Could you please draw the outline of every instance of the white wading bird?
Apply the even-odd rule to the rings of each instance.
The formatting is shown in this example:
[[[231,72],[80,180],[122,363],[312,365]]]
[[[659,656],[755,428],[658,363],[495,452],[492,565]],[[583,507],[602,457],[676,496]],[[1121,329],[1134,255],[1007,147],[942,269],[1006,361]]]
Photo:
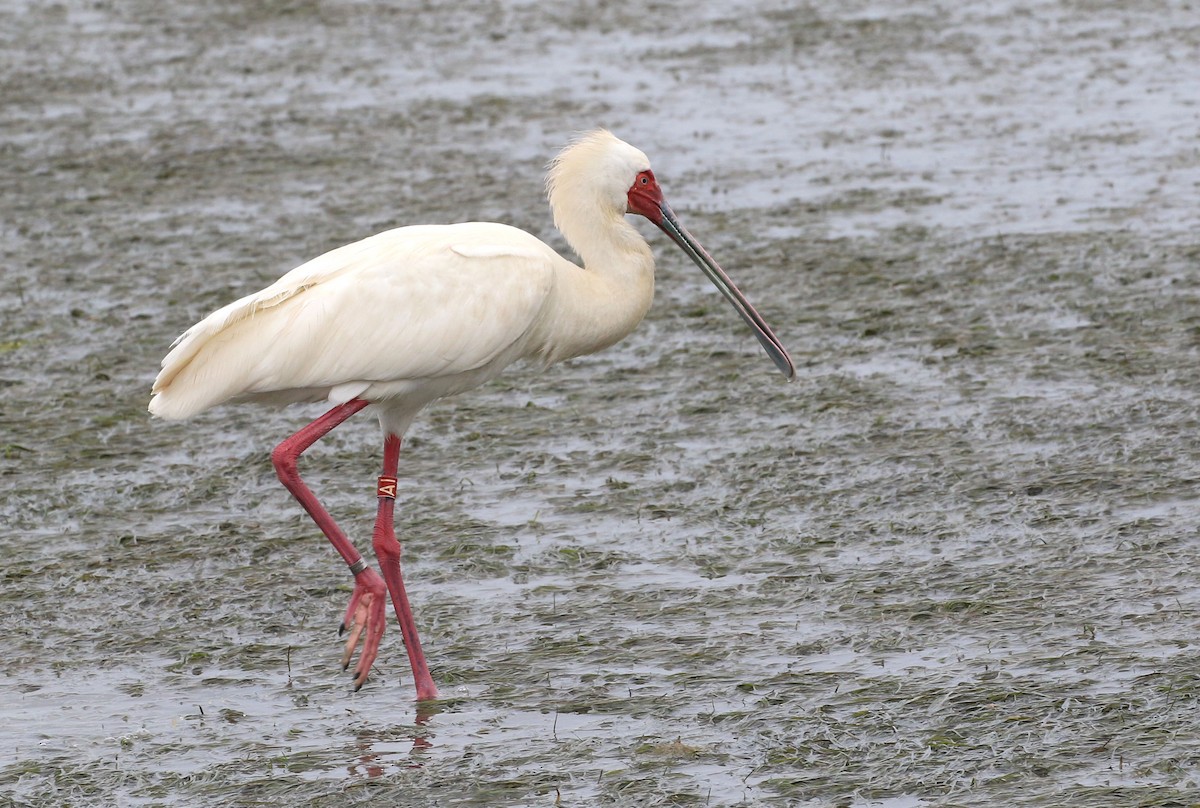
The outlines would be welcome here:
[[[394,534],[393,513],[400,442],[415,415],[432,401],[474,388],[499,375],[511,363],[524,359],[546,365],[598,351],[624,338],[639,324],[652,302],[655,264],[648,244],[624,216],[629,212],[645,216],[669,235],[729,300],[787,379],[795,378],[794,364],[782,344],[717,263],[675,219],[643,153],[603,130],[584,135],[561,152],[550,165],[547,186],[554,222],[584,264],[577,267],[530,234],[503,224],[485,223],[401,227],[328,252],[292,270],[270,286],[219,309],[186,331],[172,346],[153,385],[150,413],[165,419],[183,419],[226,402],[288,403],[327,401],[334,407],[276,447],[271,456],[279,478],[321,528],[355,575],[355,587],[341,627],[350,630],[342,661],[345,670],[366,630],[354,678],[355,689],[361,688],[376,658],[386,624],[385,591],[390,592],[413,671],[418,701],[438,697],[425,660],[401,575],[401,547]],[[385,437],[373,544],[383,577],[367,564],[298,475],[297,458],[320,438],[368,405],[374,405]]]

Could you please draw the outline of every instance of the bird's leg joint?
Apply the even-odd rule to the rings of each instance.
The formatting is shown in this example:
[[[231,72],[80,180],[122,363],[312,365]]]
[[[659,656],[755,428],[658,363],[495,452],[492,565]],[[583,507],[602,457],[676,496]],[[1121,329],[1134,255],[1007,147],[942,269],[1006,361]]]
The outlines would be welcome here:
[[[377,496],[383,498],[395,499],[396,495],[398,480],[395,476],[385,476],[378,477]]]

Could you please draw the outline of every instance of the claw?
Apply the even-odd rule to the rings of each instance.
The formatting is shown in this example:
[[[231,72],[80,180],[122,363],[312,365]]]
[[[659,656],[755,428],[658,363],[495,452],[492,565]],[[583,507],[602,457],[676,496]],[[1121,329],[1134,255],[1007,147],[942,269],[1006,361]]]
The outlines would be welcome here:
[[[386,624],[386,586],[382,578],[373,570],[369,569],[362,572],[356,577],[355,588],[339,631],[339,637],[348,631],[341,660],[343,672],[348,670],[356,650],[362,640],[362,645],[354,676],[356,692],[364,684],[371,667],[376,659]]]
[[[351,622],[348,636],[345,641],[342,662],[343,671],[349,668],[350,662],[362,636],[371,618],[371,606],[375,598],[374,594],[368,592],[360,598],[358,605]]]

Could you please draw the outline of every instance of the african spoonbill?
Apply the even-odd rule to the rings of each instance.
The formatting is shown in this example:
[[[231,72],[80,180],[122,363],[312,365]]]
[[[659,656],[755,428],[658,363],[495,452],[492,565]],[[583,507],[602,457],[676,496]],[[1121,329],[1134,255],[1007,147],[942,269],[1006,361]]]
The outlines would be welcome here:
[[[342,660],[345,669],[362,641],[353,684],[360,689],[374,663],[386,625],[386,592],[390,593],[413,672],[418,700],[435,699],[438,694],[425,660],[403,582],[393,520],[401,440],[414,417],[432,401],[478,387],[519,359],[547,365],[603,349],[627,336],[645,316],[653,295],[654,263],[649,245],[624,215],[636,212],[655,223],[696,263],[749,326],[772,360],[789,380],[796,368],[783,345],[722,269],[678,221],[663,196],[645,154],[602,129],[577,138],[550,163],[547,190],[555,224],[583,262],[580,268],[531,235],[503,224],[483,223],[400,227],[336,249],[291,270],[273,284],[217,310],[187,330],[173,344],[154,383],[149,411],[163,419],[183,419],[228,401],[266,403],[329,402],[332,409],[278,445],[271,455],[279,478],[323,531],[354,574],[355,586],[341,626],[349,629]],[[298,475],[298,457],[329,431],[372,404],[385,435],[373,546],[383,577],[366,562]]]

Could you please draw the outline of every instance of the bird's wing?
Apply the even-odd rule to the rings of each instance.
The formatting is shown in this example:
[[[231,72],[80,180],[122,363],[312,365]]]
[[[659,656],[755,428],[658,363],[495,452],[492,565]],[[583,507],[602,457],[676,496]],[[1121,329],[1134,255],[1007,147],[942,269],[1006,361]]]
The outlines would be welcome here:
[[[170,351],[162,361],[161,370],[154,383],[153,393],[166,388],[174,378],[212,338],[226,329],[262,311],[283,303],[315,285],[349,271],[369,260],[374,247],[387,237],[399,232],[393,230],[332,250],[289,271],[268,287],[234,301],[215,311],[185,331],[172,343]]]
[[[503,225],[473,224],[400,228],[342,247],[294,269],[269,287],[214,312],[182,335],[165,359],[155,385],[151,411],[166,417],[184,417],[236,396],[286,390],[325,389],[357,382],[400,381],[454,375],[484,366],[519,343],[529,333],[553,287],[556,263],[564,263],[550,248],[524,232]]]

